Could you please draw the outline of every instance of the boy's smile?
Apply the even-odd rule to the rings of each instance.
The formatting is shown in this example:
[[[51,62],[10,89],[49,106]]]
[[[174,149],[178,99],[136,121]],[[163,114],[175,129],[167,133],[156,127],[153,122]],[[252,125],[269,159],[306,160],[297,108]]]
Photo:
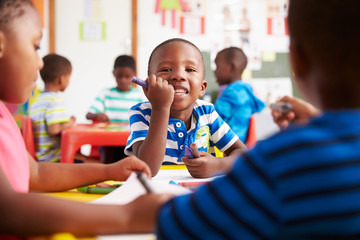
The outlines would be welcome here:
[[[150,74],[155,74],[157,78],[158,76],[165,80],[174,87],[174,99],[171,108],[171,116],[176,117],[177,113],[185,111],[191,113],[194,104],[197,99],[205,93],[207,83],[204,80],[204,67],[202,57],[199,51],[192,46],[186,43],[178,41],[174,41],[167,44],[158,49],[153,55],[150,66]]]

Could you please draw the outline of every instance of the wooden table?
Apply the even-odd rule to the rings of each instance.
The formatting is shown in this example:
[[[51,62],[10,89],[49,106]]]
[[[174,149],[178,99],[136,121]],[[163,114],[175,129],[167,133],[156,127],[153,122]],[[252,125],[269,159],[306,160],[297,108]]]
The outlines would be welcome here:
[[[62,132],[61,141],[61,151],[60,162],[65,163],[73,163],[75,154],[80,148],[83,145],[88,144],[96,146],[126,146],[127,139],[130,133],[128,124],[114,124],[99,123],[95,124],[78,124],[71,128],[67,129]]]

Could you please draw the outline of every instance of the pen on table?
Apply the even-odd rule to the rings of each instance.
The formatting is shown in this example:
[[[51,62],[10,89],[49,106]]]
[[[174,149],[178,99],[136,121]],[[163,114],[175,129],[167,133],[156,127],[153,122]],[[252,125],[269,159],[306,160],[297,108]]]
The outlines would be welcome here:
[[[154,191],[150,185],[148,180],[143,172],[139,172],[138,171],[137,176],[138,179],[145,189],[147,193],[154,193]]]
[[[285,102],[277,102],[275,103],[271,103],[270,105],[270,109],[279,111],[283,113],[287,113],[291,111],[292,107],[291,103]]]
[[[132,82],[137,84],[147,89],[148,89],[148,83],[145,81],[138,78],[134,76],[133,75]]]

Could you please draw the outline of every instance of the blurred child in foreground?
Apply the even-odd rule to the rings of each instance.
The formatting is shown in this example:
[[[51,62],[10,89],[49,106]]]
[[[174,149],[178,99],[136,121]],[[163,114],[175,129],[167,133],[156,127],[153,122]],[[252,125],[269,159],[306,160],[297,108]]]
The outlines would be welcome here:
[[[27,152],[20,132],[12,116],[2,102],[0,101],[0,180],[1,184],[0,193],[0,239],[15,239],[11,236],[5,236],[5,234],[24,236],[44,235],[60,232],[68,232],[78,235],[94,235],[144,231],[144,229],[137,229],[137,224],[142,220],[136,217],[137,211],[133,203],[126,205],[94,205],[48,197],[35,193],[27,193],[30,191],[48,191],[52,192],[69,190],[74,188],[107,180],[126,180],[132,172],[143,171],[150,177],[150,170],[146,164],[133,156],[115,164],[56,164],[45,162],[36,162]],[[39,48],[42,35],[42,26],[41,19],[30,0],[0,0],[0,100],[8,102],[16,104],[24,103],[29,97],[34,88],[38,74],[38,70],[42,68],[43,62],[37,52]],[[154,195],[154,200],[164,202],[168,197],[162,197]],[[149,228],[145,231],[153,230]]]

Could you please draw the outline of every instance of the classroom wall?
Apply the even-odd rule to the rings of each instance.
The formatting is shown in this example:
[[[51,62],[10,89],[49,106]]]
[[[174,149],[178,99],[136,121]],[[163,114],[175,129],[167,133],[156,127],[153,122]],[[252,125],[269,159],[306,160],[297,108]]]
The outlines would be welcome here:
[[[198,46],[203,53],[207,67],[206,79],[209,83],[209,91],[217,91],[217,86],[213,73],[214,66],[213,61],[218,50],[231,45],[240,45],[237,28],[243,6],[247,8],[251,22],[250,45],[244,47],[251,58],[250,64],[244,77],[247,81],[254,82],[258,76],[263,81],[268,77],[276,80],[276,84],[290,81],[290,72],[286,71],[288,64],[286,59],[288,38],[282,35],[268,35],[266,31],[269,2],[279,2],[288,0],[197,0],[185,1],[192,7],[193,11],[186,14],[176,11],[174,16],[170,10],[166,10],[164,19],[160,11],[156,11],[155,7],[158,0],[138,0],[138,77],[145,79],[147,75],[147,64],[149,56],[154,47],[164,40],[175,37],[180,37],[188,39]],[[115,86],[115,81],[112,75],[113,62],[119,54],[131,54],[131,0],[56,0],[56,52],[70,59],[73,66],[73,72],[69,86],[64,93],[68,109],[77,118],[78,122],[86,122],[85,116],[91,102],[101,89]],[[234,22],[226,26],[223,11],[224,7],[229,7]],[[188,21],[185,29],[186,33],[181,33],[180,19],[185,16],[188,20],[194,18],[194,21]],[[200,32],[198,17],[205,18],[204,33]],[[81,35],[81,27],[86,23],[88,31],[85,35]],[[39,81],[40,89],[43,84]],[[281,69],[280,74],[276,69]],[[291,91],[286,87],[286,91]],[[261,86],[265,84],[256,84]]]

